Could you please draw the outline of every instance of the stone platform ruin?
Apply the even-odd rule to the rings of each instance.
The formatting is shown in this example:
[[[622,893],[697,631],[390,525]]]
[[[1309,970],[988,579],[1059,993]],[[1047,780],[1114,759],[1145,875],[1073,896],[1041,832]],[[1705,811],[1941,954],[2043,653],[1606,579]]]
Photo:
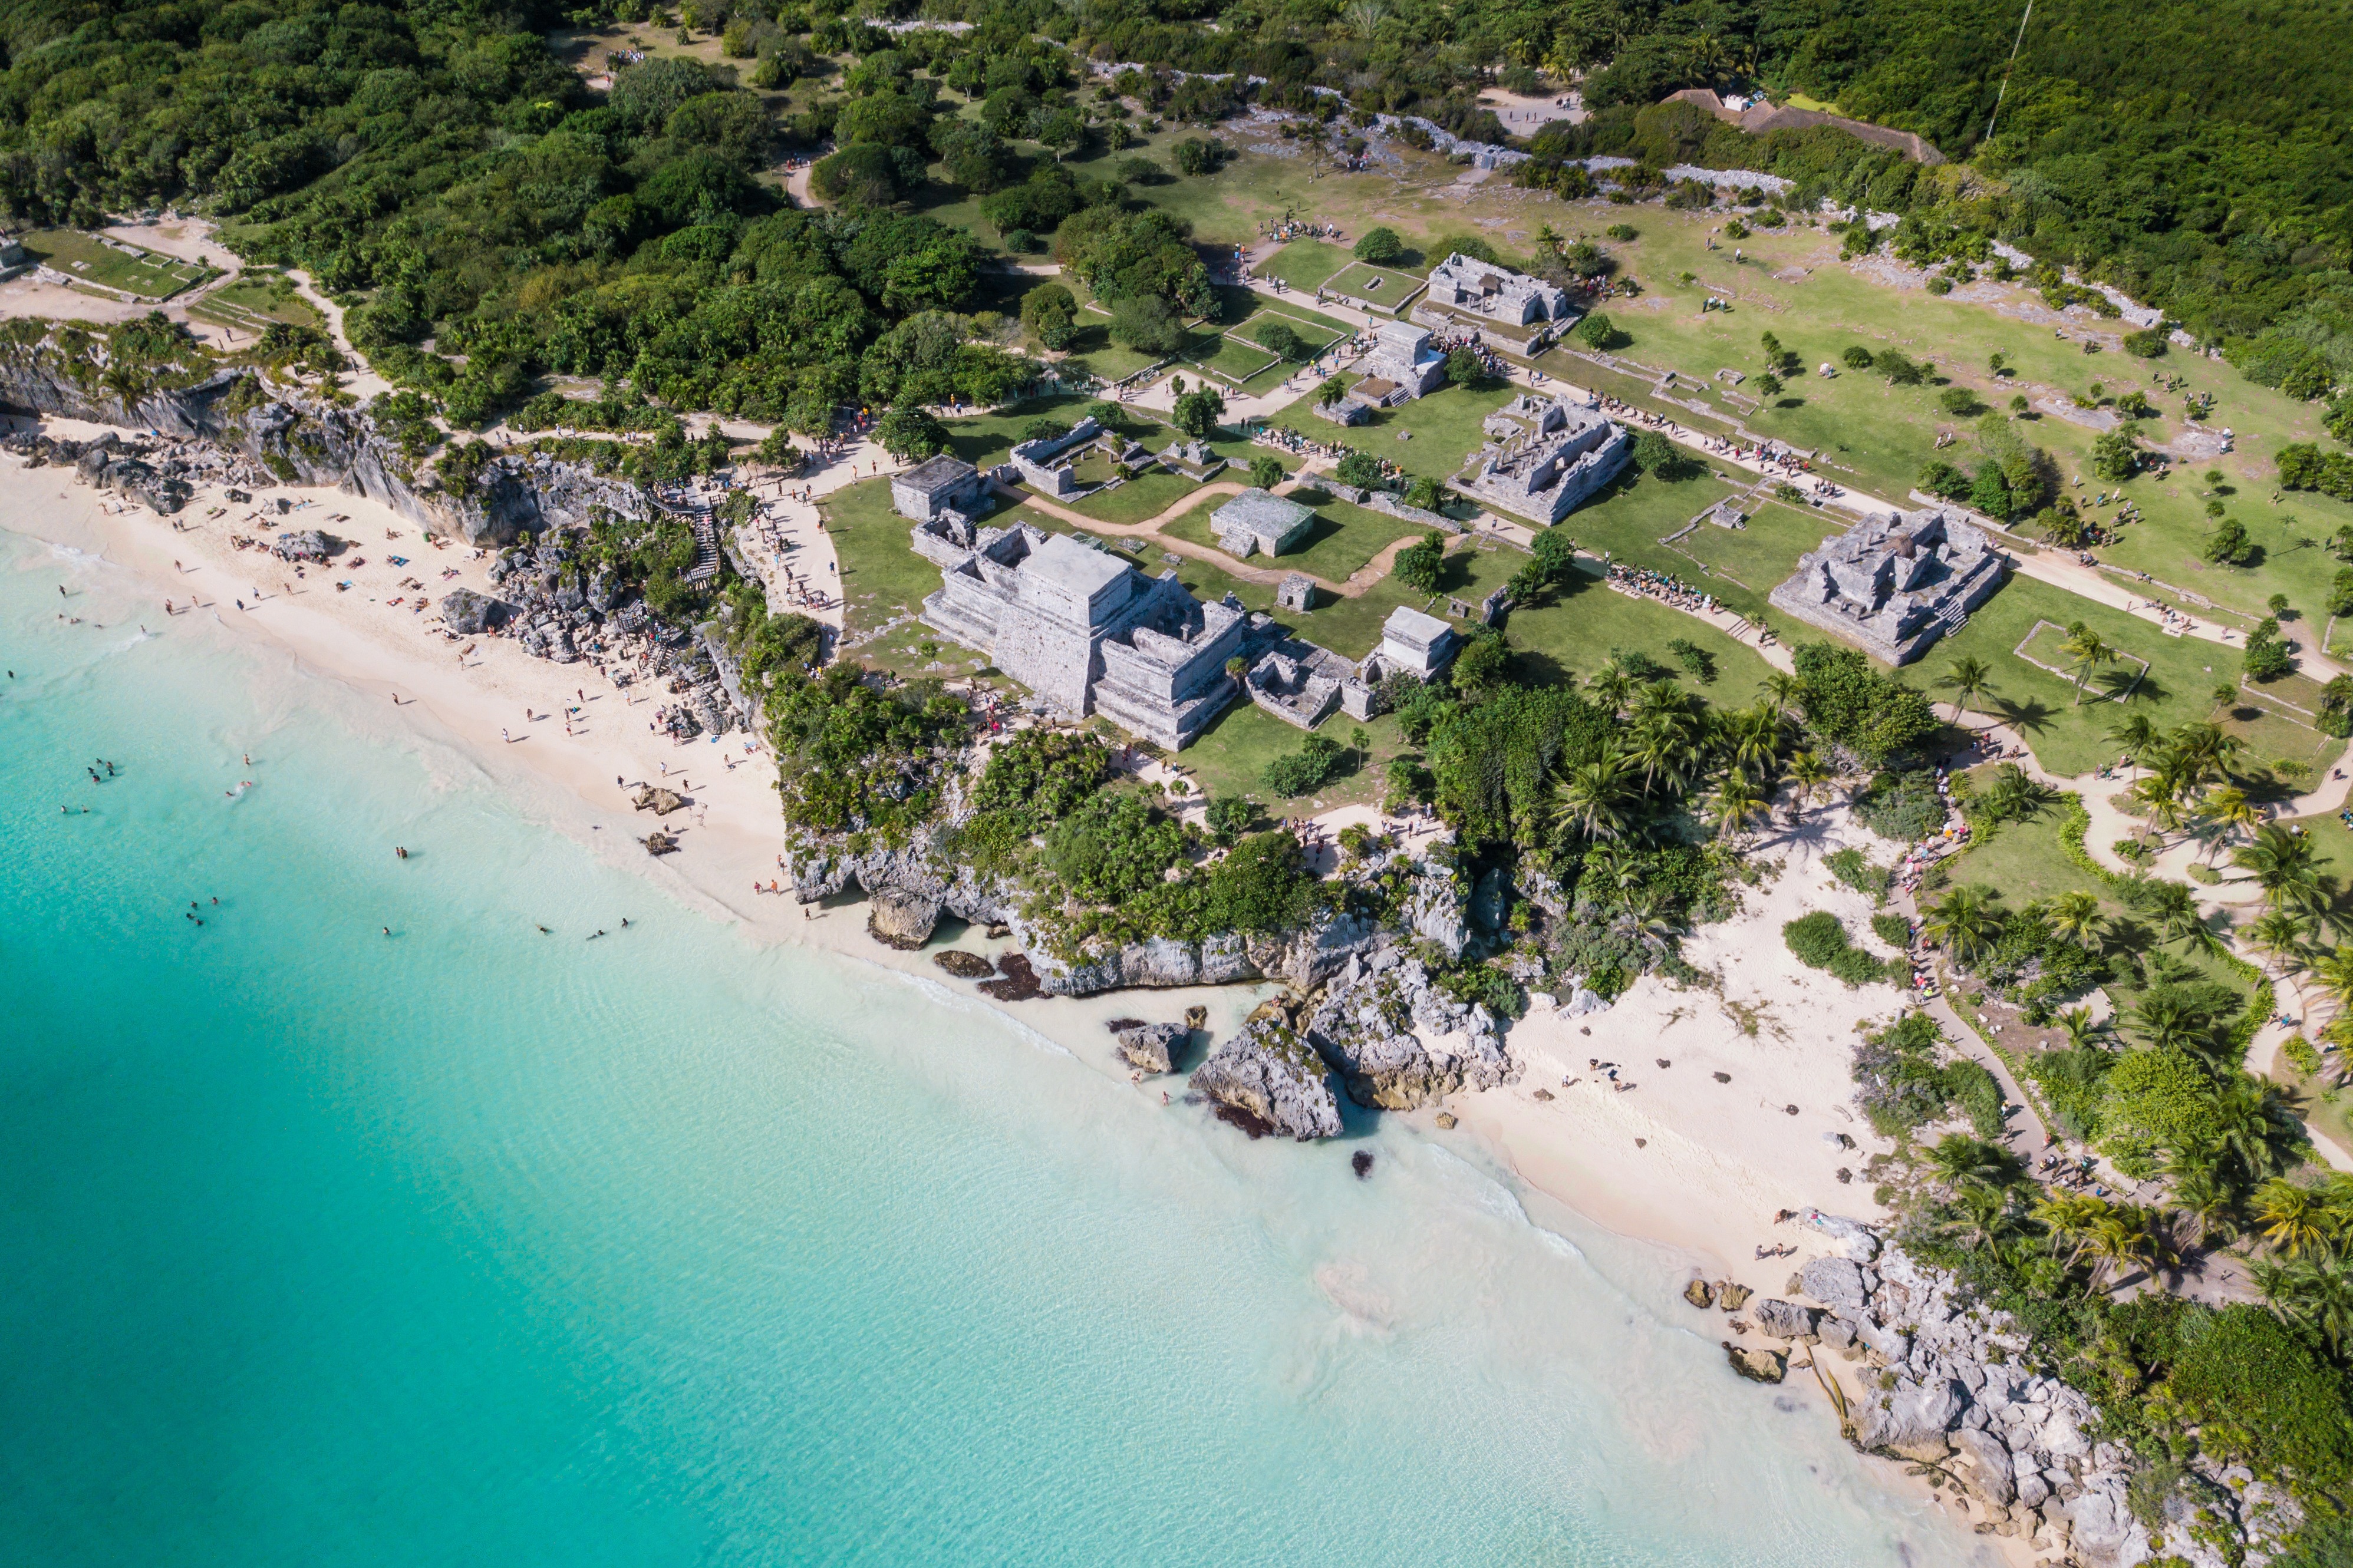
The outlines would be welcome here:
[[[1870,518],[1799,558],[1796,573],[1769,594],[1771,605],[1858,646],[1884,663],[1901,665],[1916,658],[1943,636],[1956,629],[2003,584],[2007,563],[1980,529],[1939,506]]]
[[[1523,393],[1487,418],[1484,428],[1490,439],[1472,455],[1456,487],[1491,506],[1538,524],[1551,527],[1609,484],[1630,461],[1635,441],[1630,432],[1592,407]]]

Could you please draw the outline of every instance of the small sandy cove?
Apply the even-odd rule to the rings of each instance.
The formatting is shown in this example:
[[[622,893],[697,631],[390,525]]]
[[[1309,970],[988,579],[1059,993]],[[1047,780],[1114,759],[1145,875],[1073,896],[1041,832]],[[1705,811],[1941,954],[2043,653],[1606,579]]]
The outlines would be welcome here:
[[[303,663],[464,745],[496,779],[555,786],[558,826],[708,914],[741,923],[758,938],[818,947],[964,994],[921,954],[900,954],[867,938],[861,904],[806,911],[787,896],[755,890],[781,876],[774,766],[740,734],[678,745],[649,724],[660,696],[650,681],[624,691],[585,661],[559,667],[496,637],[447,641],[432,609],[416,613],[417,582],[432,602],[459,584],[487,591],[491,555],[454,543],[437,546],[387,508],[328,489],[261,490],[251,507],[206,489],[177,518],[164,519],[77,485],[69,473],[0,454],[0,496],[10,530],[97,553],[142,574],[153,596],[151,631],[191,613],[284,646]],[[1864,1218],[1875,1214],[1861,1167],[1881,1144],[1849,1110],[1848,1056],[1858,1023],[1892,1017],[1904,997],[1888,984],[1852,990],[1796,963],[1779,936],[1782,922],[1818,907],[1838,911],[1857,941],[1884,952],[1868,932],[1869,900],[1831,881],[1820,859],[1850,837],[1893,859],[1835,807],[1766,835],[1762,858],[1777,865],[1735,921],[1704,930],[1685,944],[1693,963],[1722,977],[1721,990],[1677,990],[1647,976],[1606,1012],[1574,1020],[1537,1008],[1509,1037],[1528,1068],[1519,1085],[1453,1099],[1447,1107],[1533,1185],[1610,1229],[1678,1248],[1677,1265],[1767,1285],[1786,1269],[1753,1261],[1757,1245],[1801,1238],[1771,1216],[1809,1205]],[[1124,1013],[1166,1018],[1204,1004],[1214,1031],[1228,1033],[1271,988],[1256,986],[1010,1004],[999,1009],[1108,1076],[1120,1077],[1103,1023]],[[303,573],[230,540],[319,526],[353,544],[337,564]],[[682,852],[654,860],[636,842],[655,822],[628,805],[639,780],[669,784],[692,801],[660,825],[682,835]],[[1597,1058],[1635,1087],[1617,1090]],[[1155,1095],[1176,1085],[1146,1080],[1135,1091]],[[53,434],[94,433],[53,419]],[[301,509],[278,515],[280,495]]]

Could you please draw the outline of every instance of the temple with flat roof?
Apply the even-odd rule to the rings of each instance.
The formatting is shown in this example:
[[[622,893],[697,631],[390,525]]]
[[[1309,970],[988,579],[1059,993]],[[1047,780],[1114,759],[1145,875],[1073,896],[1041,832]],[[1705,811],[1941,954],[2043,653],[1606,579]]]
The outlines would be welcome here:
[[[1960,625],[2004,582],[2007,562],[1979,528],[1939,506],[1869,518],[1799,558],[1795,573],[1768,595],[1771,605],[1850,641],[1890,665],[1906,664]]]
[[[932,525],[914,529],[916,549],[943,566],[943,585],[923,601],[921,621],[951,640],[983,655],[1056,711],[1073,719],[1098,712],[1135,735],[1175,751],[1187,745],[1233,700],[1239,687],[1225,664],[1244,654],[1254,619],[1233,597],[1206,605],[1184,589],[1172,569],[1153,579],[1102,551],[1025,524],[979,529],[965,548]]]

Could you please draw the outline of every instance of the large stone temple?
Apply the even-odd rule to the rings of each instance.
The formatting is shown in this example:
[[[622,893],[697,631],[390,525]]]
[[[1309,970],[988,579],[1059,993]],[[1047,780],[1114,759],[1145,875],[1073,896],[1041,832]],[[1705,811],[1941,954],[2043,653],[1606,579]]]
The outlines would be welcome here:
[[[1795,574],[1770,593],[1771,605],[1856,645],[1888,664],[1900,665],[1916,658],[1940,637],[1957,626],[2005,581],[2006,561],[1982,530],[1939,507],[1870,518],[1799,558]]]

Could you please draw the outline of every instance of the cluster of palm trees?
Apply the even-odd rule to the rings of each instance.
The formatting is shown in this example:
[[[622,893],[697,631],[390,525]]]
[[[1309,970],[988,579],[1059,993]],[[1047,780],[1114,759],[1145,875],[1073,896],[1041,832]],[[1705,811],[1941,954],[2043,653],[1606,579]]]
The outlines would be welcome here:
[[[2248,830],[2262,820],[2262,811],[2253,804],[2232,773],[2233,765],[2244,751],[2244,742],[2209,721],[2187,723],[2168,733],[2159,732],[2147,716],[2135,714],[2110,730],[2106,737],[2120,747],[2138,773],[2128,793],[2147,818],[2139,838],[2145,843],[2150,828],[2171,832],[2200,821],[2216,827],[2214,846],[2217,849],[2232,832]]]
[[[1612,744],[1601,755],[1563,766],[1553,780],[1552,825],[1596,845],[1618,842],[1657,822],[1697,788],[1709,785],[1704,812],[1719,837],[1732,839],[1768,815],[1771,797],[1783,780],[1795,787],[1799,805],[1819,797],[1834,781],[1833,770],[1810,750],[1796,750],[1803,688],[1794,676],[1777,672],[1762,683],[1760,701],[1745,708],[1718,710],[1672,680],[1641,678],[1613,659],[1598,669],[1588,682],[1588,697],[1621,721]]]

